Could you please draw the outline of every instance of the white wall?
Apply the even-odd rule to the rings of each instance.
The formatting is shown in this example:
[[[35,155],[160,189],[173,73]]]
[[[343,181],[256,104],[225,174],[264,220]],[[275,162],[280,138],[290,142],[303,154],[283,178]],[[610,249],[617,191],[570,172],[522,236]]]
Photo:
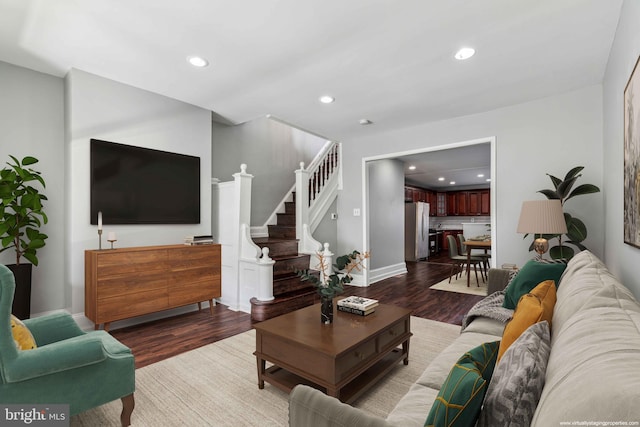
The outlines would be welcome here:
[[[626,0],[623,5],[613,46],[610,55],[604,79],[604,171],[605,219],[606,229],[605,256],[607,265],[616,276],[640,298],[640,279],[637,266],[640,261],[640,249],[624,244],[623,229],[623,197],[624,193],[623,168],[623,146],[624,142],[623,129],[624,124],[623,113],[623,101],[624,89],[640,53],[640,3],[636,0]]]
[[[33,269],[31,312],[36,313],[65,308],[64,259],[64,209],[65,203],[64,180],[65,167],[64,148],[64,126],[63,105],[64,83],[62,79],[27,69],[0,62],[0,161],[3,169],[10,153],[20,159],[28,155],[36,157],[40,161],[32,167],[41,172],[46,184],[44,193],[49,199],[43,206],[50,222],[42,227],[42,231],[49,236],[45,247],[38,251],[39,266]],[[0,262],[4,264],[12,264],[16,263],[14,250],[8,250],[0,254]]]
[[[110,231],[116,232],[118,237],[116,247],[125,247],[182,243],[185,235],[210,234],[211,227],[211,113],[203,109],[78,70],[72,69],[66,77],[66,107],[67,131],[66,142],[68,178],[65,186],[68,197],[67,214],[68,224],[66,256],[67,264],[67,278],[71,291],[71,313],[80,313],[84,311],[84,250],[98,248],[97,227],[90,225],[89,140],[94,138],[131,145],[197,156],[201,157],[201,223],[197,225],[105,225],[103,238]],[[171,203],[171,195],[167,195],[167,203]]]
[[[436,147],[488,137],[496,137],[496,173],[492,197],[496,197],[496,208],[492,213],[496,222],[495,256],[497,265],[507,262],[522,264],[533,255],[527,252],[528,245],[516,231],[522,200],[545,199],[537,190],[552,187],[551,182],[545,174],[563,175],[571,168],[578,165],[586,166],[580,182],[603,186],[602,156],[602,86],[596,85],[556,96],[473,115],[381,133],[343,141],[344,175],[344,189],[338,200],[338,244],[340,252],[363,246],[362,217],[353,217],[353,208],[362,208],[362,158],[430,147]],[[565,209],[570,213],[574,213],[585,221],[590,234],[584,244],[597,255],[602,256],[604,248],[603,193],[571,199]]]

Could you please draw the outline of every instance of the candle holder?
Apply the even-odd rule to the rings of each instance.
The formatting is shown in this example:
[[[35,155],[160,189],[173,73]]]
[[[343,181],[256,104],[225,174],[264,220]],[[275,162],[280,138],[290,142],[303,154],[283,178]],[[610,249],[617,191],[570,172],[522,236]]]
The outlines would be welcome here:
[[[110,242],[111,247],[110,248],[110,249],[114,249],[114,247],[113,246],[115,241],[117,241],[117,240],[116,236],[114,232],[109,232],[111,233],[108,233],[107,241]]]
[[[99,243],[99,250],[102,250],[102,235],[103,231],[102,229],[98,229]]]

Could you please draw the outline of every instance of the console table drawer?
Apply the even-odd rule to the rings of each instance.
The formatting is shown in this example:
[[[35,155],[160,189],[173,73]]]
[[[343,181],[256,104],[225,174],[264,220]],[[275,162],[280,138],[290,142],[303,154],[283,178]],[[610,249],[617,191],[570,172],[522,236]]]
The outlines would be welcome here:
[[[342,355],[336,362],[336,380],[339,381],[345,378],[355,368],[359,368],[370,359],[374,357],[377,353],[376,339],[372,339],[365,342],[360,345],[346,354]]]
[[[400,338],[405,335],[410,333],[409,327],[408,320],[404,320],[396,323],[381,334],[378,338],[378,342],[380,351],[384,350],[387,346],[397,344]]]

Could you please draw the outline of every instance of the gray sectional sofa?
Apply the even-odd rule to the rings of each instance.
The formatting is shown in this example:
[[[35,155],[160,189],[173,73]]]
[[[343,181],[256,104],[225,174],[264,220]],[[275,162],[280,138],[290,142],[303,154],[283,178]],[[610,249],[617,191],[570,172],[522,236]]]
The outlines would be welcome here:
[[[603,263],[589,251],[583,251],[575,256],[568,264],[557,289],[557,301],[554,307],[551,332],[551,345],[542,392],[530,425],[541,427],[568,425],[640,425],[640,305],[631,292],[612,276]],[[291,392],[289,402],[289,425],[293,427],[353,426],[423,426],[432,405],[451,368],[462,354],[483,343],[500,340],[504,323],[490,318],[478,317],[471,322],[451,345],[438,355],[385,419],[372,416],[310,387],[299,385]],[[501,288],[507,281],[504,271],[492,270],[490,281],[491,291]]]

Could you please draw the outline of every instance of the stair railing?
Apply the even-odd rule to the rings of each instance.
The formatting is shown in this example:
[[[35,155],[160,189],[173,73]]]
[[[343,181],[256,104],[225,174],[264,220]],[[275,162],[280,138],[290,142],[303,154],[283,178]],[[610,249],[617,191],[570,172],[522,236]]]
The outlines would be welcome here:
[[[248,174],[246,164],[242,164],[240,172],[233,175],[234,181],[219,183],[213,183],[212,194],[212,200],[217,209],[213,216],[212,227],[212,233],[222,248],[222,269],[221,273],[222,291],[221,302],[232,310],[237,310],[250,313],[251,309],[250,300],[253,296],[265,302],[273,298],[273,266],[275,262],[270,258],[268,248],[261,249],[252,240],[250,234],[251,186],[253,175]]]
[[[342,177],[341,144],[329,140],[306,169],[303,161],[300,165],[300,169],[296,170],[296,237],[299,242],[299,253],[315,254],[321,248],[321,244],[311,237],[311,234],[317,227],[342,186]]]

